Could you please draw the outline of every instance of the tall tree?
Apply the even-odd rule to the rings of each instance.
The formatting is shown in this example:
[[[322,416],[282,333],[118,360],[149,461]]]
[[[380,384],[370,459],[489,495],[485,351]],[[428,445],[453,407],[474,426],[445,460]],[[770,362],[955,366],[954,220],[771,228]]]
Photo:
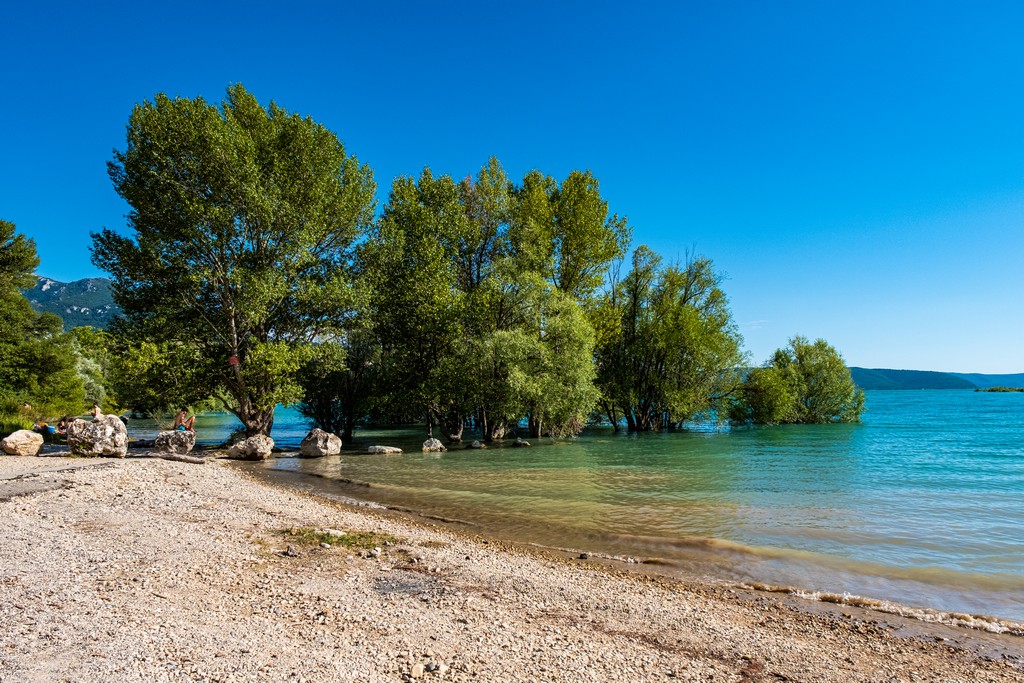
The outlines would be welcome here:
[[[621,415],[630,431],[645,431],[676,427],[700,414],[724,408],[726,399],[740,381],[735,368],[742,362],[741,338],[731,317],[726,296],[720,287],[720,278],[707,258],[693,258],[684,265],[663,266],[660,257],[642,245],[634,251],[632,270],[605,293],[596,306],[592,318],[600,321],[602,340],[597,356],[602,411],[616,426]]]
[[[370,169],[348,154],[335,134],[311,119],[285,110],[272,102],[265,108],[242,85],[233,85],[219,107],[197,99],[169,98],[162,94],[135,107],[129,120],[126,147],[107,166],[116,191],[130,204],[129,226],[135,233],[128,238],[108,229],[93,235],[93,262],[113,276],[115,300],[125,311],[121,332],[161,354],[165,350],[184,351],[196,371],[185,380],[221,400],[251,434],[271,432],[275,404],[301,399],[298,370],[314,353],[313,344],[320,336],[339,332],[351,309],[350,248],[357,235],[373,219],[375,187]]]
[[[468,272],[457,267],[459,250],[472,243],[471,228],[462,204],[458,185],[448,176],[436,177],[426,168],[417,180],[403,176],[394,181],[388,201],[372,235],[361,250],[361,261],[371,292],[369,312],[381,344],[391,393],[401,397],[400,403],[415,407],[415,412],[425,419],[431,432],[434,425],[447,420],[449,434],[460,432],[462,419],[472,411],[471,399],[464,390],[463,374],[458,365],[464,355],[458,353],[464,325],[465,295],[459,284],[459,276]]]
[[[52,313],[37,314],[21,292],[36,282],[34,271],[39,262],[33,241],[18,233],[13,223],[0,219],[0,414],[18,415],[22,404],[27,402],[33,407],[29,416],[34,419],[56,418],[63,413],[76,413],[84,407],[84,388],[76,368],[76,356],[70,335],[62,334],[63,321]]]

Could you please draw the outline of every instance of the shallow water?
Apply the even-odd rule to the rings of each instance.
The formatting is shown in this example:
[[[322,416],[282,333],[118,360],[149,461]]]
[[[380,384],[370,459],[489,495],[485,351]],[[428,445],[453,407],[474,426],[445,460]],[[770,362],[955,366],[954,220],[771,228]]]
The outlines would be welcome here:
[[[1024,620],[1024,395],[919,390],[915,392],[868,392],[868,411],[861,425],[792,426],[675,434],[615,435],[610,429],[594,430],[573,441],[543,441],[528,449],[460,450],[428,455],[417,452],[425,435],[412,431],[365,432],[359,435],[360,447],[380,443],[405,447],[403,456],[346,455],[321,459],[277,458],[259,467],[280,471],[292,485],[374,501],[463,522],[508,539],[660,562],[683,571],[722,579],[791,585],[810,590],[852,594],[919,606]],[[296,445],[308,428],[293,412],[280,410],[274,436],[281,445]]]

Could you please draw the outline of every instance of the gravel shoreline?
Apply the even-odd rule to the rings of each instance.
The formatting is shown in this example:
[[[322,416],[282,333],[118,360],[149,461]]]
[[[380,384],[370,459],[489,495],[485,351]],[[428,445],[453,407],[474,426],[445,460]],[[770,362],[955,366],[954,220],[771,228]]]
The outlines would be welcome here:
[[[93,460],[50,456],[41,458],[0,457],[0,502],[4,523],[0,568],[0,681],[649,681],[1018,681],[1024,679],[1024,639],[917,623],[848,606],[810,603],[789,597],[684,581],[663,580],[457,534],[439,526],[333,502],[259,482],[221,460],[199,465],[148,458]]]

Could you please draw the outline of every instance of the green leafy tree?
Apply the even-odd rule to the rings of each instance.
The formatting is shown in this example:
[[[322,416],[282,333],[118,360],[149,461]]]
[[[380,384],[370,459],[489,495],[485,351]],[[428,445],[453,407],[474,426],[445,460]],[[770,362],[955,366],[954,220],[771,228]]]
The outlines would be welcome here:
[[[597,355],[601,410],[614,426],[623,418],[630,431],[647,431],[676,427],[698,415],[722,411],[740,379],[735,369],[742,361],[741,340],[728,307],[728,301],[709,259],[693,258],[684,265],[663,266],[660,257],[642,245],[633,254],[631,271],[619,282],[614,281],[596,305],[591,319],[600,321],[601,341]]]
[[[117,152],[108,169],[116,191],[130,204],[129,225],[135,234],[128,238],[107,229],[93,236],[93,262],[113,275],[115,299],[126,316],[117,332],[150,353],[163,355],[149,366],[144,381],[160,382],[160,371],[184,362],[190,367],[179,375],[181,396],[173,403],[185,403],[185,395],[213,395],[238,417],[248,434],[271,433],[274,405],[302,399],[299,370],[315,356],[316,339],[340,333],[352,308],[350,248],[362,229],[372,221],[375,186],[369,169],[347,153],[335,134],[309,118],[290,113],[273,103],[265,108],[240,85],[234,85],[219,107],[198,99],[158,97],[135,107],[129,120],[126,149]]]
[[[787,423],[817,424],[858,421],[865,408],[864,393],[855,386],[849,370],[838,351],[821,338],[812,343],[800,335],[791,339],[788,346],[777,350],[765,368],[752,371],[745,381],[741,397],[733,411],[734,419],[748,420],[758,424]]]
[[[297,407],[298,411],[320,428],[340,436],[345,445],[353,443],[355,426],[373,412],[377,404],[380,379],[380,348],[370,331],[358,328],[348,331],[340,341],[319,343],[314,358],[300,372],[300,381],[304,388],[304,397]]]
[[[735,422],[751,422],[755,424],[777,424],[789,421],[794,409],[795,398],[791,393],[789,384],[784,373],[773,367],[754,368],[748,373],[731,409],[730,418]]]
[[[34,271],[39,262],[33,241],[16,232],[16,225],[0,219],[0,414],[10,417],[18,416],[32,420],[53,419],[64,413],[78,413],[84,406],[84,387],[76,369],[76,356],[71,336],[62,334],[63,321],[53,313],[37,314],[21,292],[36,282]],[[32,406],[27,415],[21,409],[23,402]]]
[[[458,285],[460,271],[455,264],[460,246],[468,244],[470,228],[460,198],[459,188],[449,176],[436,177],[426,168],[417,180],[402,176],[394,181],[387,204],[372,236],[364,245],[361,255],[362,268],[371,291],[369,310],[385,359],[390,400],[404,405],[427,422],[430,434],[434,425],[449,420],[448,433],[460,432],[462,420],[472,409],[471,399],[462,391],[457,391],[462,373],[458,352],[464,328],[465,295]]]
[[[589,298],[602,283],[611,264],[625,254],[632,233],[625,217],[609,215],[607,201],[601,197],[598,180],[589,172],[573,171],[559,186],[553,178],[532,170],[514,192],[514,202],[510,210],[509,240],[511,248],[524,268],[538,272],[564,293],[580,301]]]
[[[87,326],[73,327],[69,332],[75,356],[77,372],[83,383],[87,400],[100,404],[104,412],[113,413],[120,412],[121,406],[112,390],[113,360],[111,351],[112,337],[107,331]]]

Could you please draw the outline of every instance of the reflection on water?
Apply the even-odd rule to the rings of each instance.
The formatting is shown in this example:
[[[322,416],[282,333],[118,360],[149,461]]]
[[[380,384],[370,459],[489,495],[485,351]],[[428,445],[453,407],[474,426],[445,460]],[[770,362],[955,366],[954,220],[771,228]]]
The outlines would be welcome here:
[[[416,431],[362,432],[361,448],[376,442],[405,448],[403,456],[346,455],[316,460],[283,457],[260,466],[314,476],[324,490],[472,523],[482,529],[514,540],[664,561],[709,575],[862,595],[927,606],[1024,620],[1024,395],[948,392],[869,392],[869,411],[862,425],[793,426],[698,433],[618,435],[601,428],[572,441],[542,443],[528,449],[455,450],[432,456],[419,453],[424,435]],[[358,487],[337,480],[372,483],[372,488]]]
[[[242,429],[242,423],[231,413],[204,413],[196,416],[194,427],[197,438],[197,444],[208,445],[220,445],[226,443],[233,432]],[[275,420],[272,435],[277,445],[283,448],[298,448],[300,442],[310,430],[310,425],[297,411],[279,406],[275,412]],[[162,430],[170,428],[173,421],[169,419],[161,423],[148,419],[130,419],[128,423],[129,436],[134,439],[152,440]]]

